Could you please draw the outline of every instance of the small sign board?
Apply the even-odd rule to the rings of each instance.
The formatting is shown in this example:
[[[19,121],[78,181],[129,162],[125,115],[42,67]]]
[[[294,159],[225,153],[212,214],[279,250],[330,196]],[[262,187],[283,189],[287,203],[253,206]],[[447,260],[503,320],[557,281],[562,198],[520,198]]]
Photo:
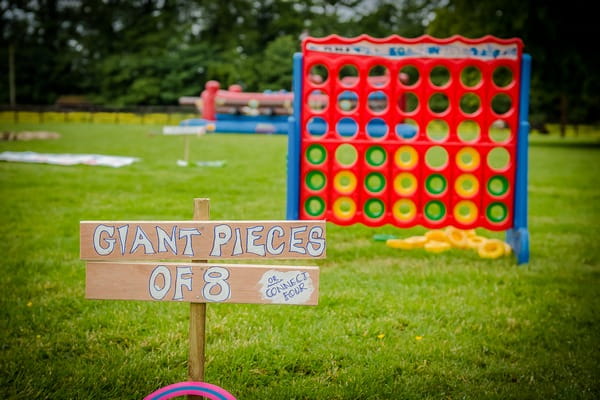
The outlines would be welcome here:
[[[203,126],[163,126],[163,135],[195,135],[199,136],[206,133],[206,128]]]
[[[88,262],[86,272],[86,297],[90,299],[167,301],[209,303],[236,303],[314,305],[318,303],[319,267],[266,265],[195,263],[186,264],[166,263],[144,263]]]
[[[110,221],[106,222],[94,221],[81,221],[80,226],[80,252],[82,260],[103,260],[126,259],[130,260],[223,259],[251,259],[274,258],[283,259],[324,258],[326,254],[325,221],[195,221],[175,222],[153,221]]]

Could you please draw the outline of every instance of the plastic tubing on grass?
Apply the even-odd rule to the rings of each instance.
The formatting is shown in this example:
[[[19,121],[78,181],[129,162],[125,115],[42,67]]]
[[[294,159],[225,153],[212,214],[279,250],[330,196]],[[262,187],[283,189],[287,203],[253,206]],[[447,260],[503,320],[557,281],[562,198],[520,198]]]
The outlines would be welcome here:
[[[166,386],[150,394],[143,399],[146,400],[165,400],[188,395],[202,396],[211,400],[235,400],[235,398],[232,394],[220,387],[208,383],[191,381],[189,382],[182,382]]]

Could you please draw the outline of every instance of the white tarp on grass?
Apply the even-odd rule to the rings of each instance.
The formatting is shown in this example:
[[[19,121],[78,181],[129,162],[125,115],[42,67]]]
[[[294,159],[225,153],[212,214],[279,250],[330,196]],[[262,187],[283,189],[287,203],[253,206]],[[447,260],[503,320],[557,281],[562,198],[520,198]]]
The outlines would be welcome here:
[[[67,166],[81,164],[95,166],[101,166],[120,167],[132,164],[140,159],[132,157],[114,156],[91,154],[49,154],[30,152],[15,152],[5,151],[0,154],[0,161],[38,163],[62,165]]]

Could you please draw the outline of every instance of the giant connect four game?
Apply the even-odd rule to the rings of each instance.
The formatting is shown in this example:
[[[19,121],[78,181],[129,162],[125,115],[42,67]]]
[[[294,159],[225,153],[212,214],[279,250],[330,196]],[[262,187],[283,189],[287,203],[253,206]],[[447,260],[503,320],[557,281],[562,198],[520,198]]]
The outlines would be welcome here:
[[[526,229],[526,203],[529,66],[530,56],[524,55],[521,39],[501,39],[489,36],[474,40],[456,36],[446,39],[437,39],[427,36],[409,40],[394,35],[380,40],[364,35],[354,38],[344,38],[334,35],[323,38],[305,38],[301,53],[295,56],[294,89],[294,118],[290,130],[288,162],[288,218],[323,219],[341,225],[360,223],[371,226],[390,224],[399,227],[421,226],[434,228],[452,225],[464,229],[482,227],[491,230]]]

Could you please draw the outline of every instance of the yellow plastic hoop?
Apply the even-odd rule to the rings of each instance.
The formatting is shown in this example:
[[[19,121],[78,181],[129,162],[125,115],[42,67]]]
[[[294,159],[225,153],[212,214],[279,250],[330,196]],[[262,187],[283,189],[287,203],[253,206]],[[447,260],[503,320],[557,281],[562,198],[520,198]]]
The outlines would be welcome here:
[[[394,204],[392,209],[393,215],[398,221],[403,222],[408,222],[414,219],[416,215],[416,207],[413,201],[408,199],[401,199]]]
[[[486,240],[484,237],[475,235],[476,236],[469,236],[467,239],[467,247],[473,249],[477,250]]]
[[[336,217],[340,219],[346,220],[352,218],[356,213],[356,205],[353,199],[346,197],[340,197],[334,202],[333,207],[333,212]]]
[[[455,182],[455,192],[462,197],[469,198],[474,196],[478,193],[479,189],[479,182],[475,176],[471,174],[461,174]],[[465,188],[465,185],[469,185],[470,183],[470,187]]]
[[[436,241],[427,241],[429,242],[425,243],[424,248],[427,252],[436,253],[440,253],[451,249],[451,247],[450,243],[446,242]]]
[[[400,146],[395,153],[394,158],[396,165],[401,168],[406,169],[411,169],[417,164],[418,160],[418,153],[413,147],[409,146]]]
[[[347,171],[342,171],[338,172],[334,178],[334,187],[339,193],[344,194],[348,194],[353,193],[357,186],[357,179],[353,172]]]
[[[433,230],[427,231],[424,236],[426,237],[428,241],[445,242],[449,241],[446,234],[444,230],[439,229],[435,229]]]
[[[505,243],[498,239],[489,239],[479,246],[478,251],[479,256],[483,258],[498,258],[504,255],[506,250],[505,249]]]
[[[458,151],[456,155],[456,163],[461,170],[466,171],[472,171],[479,167],[480,163],[480,154],[474,148],[470,147],[465,147]],[[465,161],[462,159],[466,157],[470,160],[465,162]]]
[[[416,192],[417,188],[417,180],[415,176],[410,173],[405,172],[398,174],[394,180],[394,188],[396,193],[402,196],[410,196]],[[408,183],[408,186],[405,186],[404,183]]]
[[[478,209],[472,201],[467,200],[463,200],[458,202],[454,208],[454,216],[457,221],[465,224],[469,224],[475,221],[478,215]],[[461,212],[466,209],[467,213]]]

